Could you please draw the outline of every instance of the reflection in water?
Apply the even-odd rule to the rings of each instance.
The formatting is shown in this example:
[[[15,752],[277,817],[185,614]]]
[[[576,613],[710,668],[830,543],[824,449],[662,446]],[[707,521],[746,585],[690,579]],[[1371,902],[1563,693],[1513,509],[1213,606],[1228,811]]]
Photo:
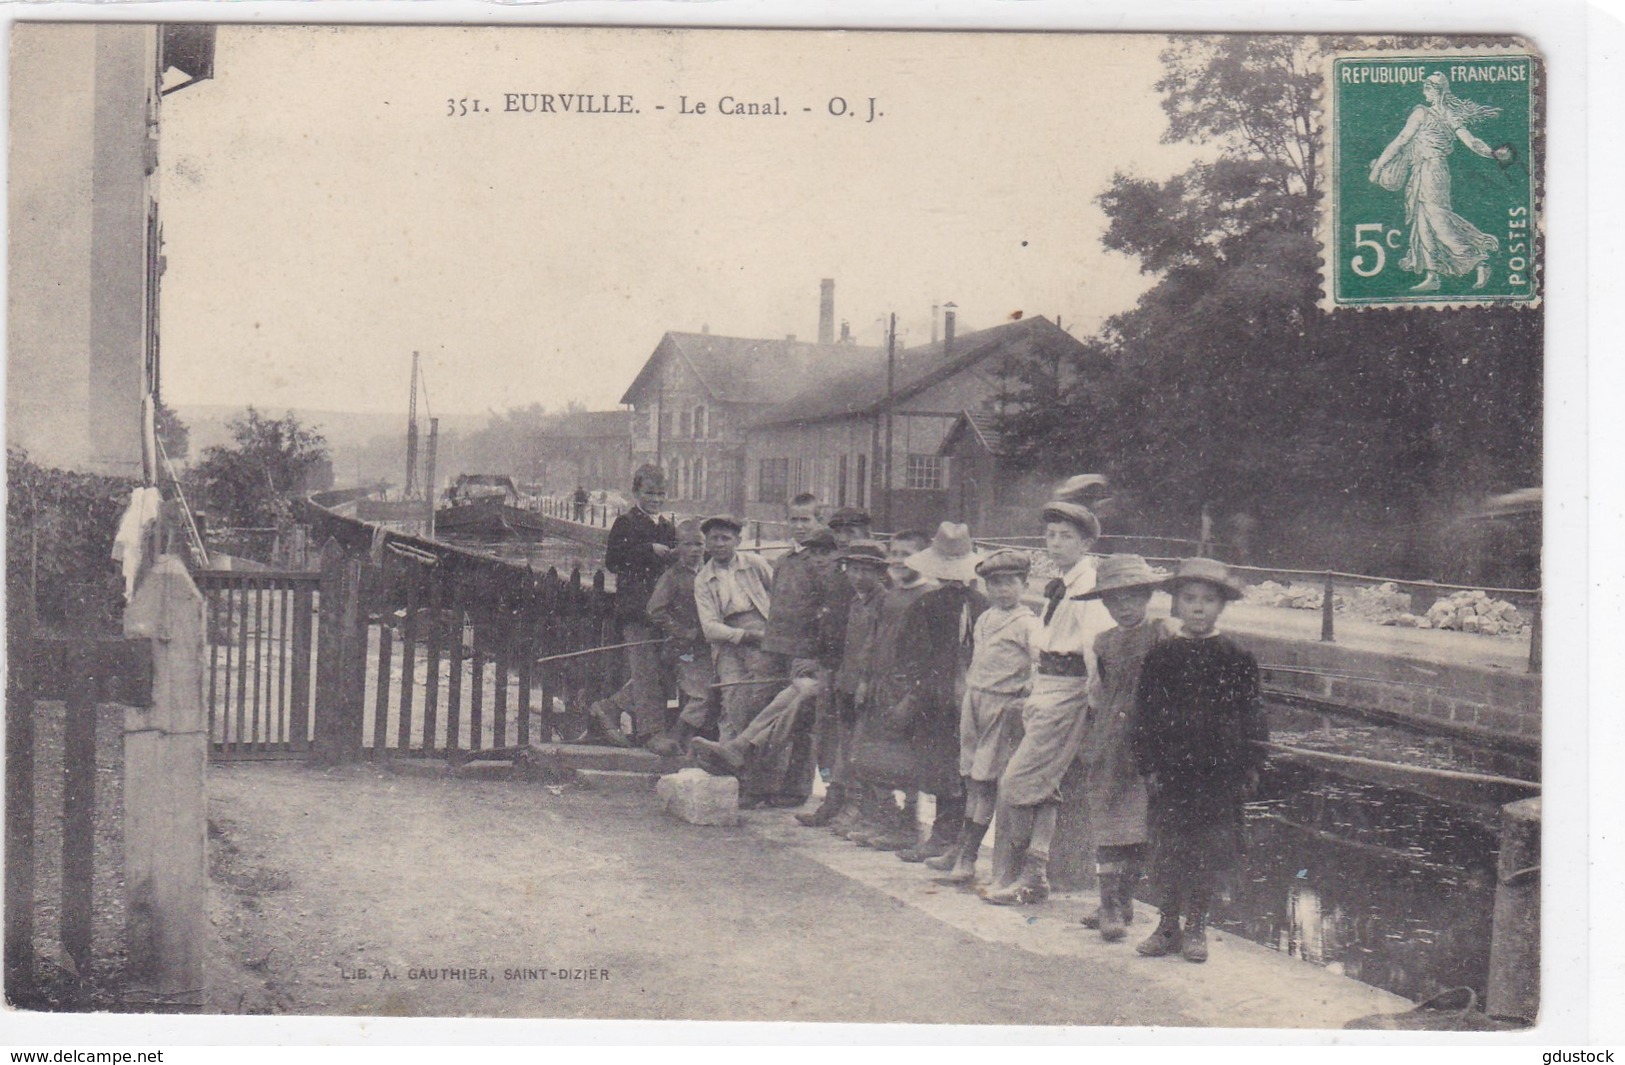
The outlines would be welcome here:
[[[1497,856],[1497,809],[1453,806],[1421,795],[1275,761],[1266,775],[1261,798],[1247,808],[1248,847],[1246,876],[1231,887],[1216,924],[1241,936],[1416,1000],[1451,987],[1468,986],[1485,995]],[[1360,753],[1368,725],[1351,725],[1347,753]],[[1336,740],[1334,729],[1322,732],[1322,739]]]

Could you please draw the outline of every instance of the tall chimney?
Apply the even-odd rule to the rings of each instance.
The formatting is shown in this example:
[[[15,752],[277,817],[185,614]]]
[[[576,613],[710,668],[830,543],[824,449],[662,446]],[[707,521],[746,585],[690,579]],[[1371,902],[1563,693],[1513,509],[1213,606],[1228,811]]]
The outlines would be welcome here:
[[[834,342],[834,279],[821,279],[820,310],[819,314],[818,343],[827,345]]]
[[[950,302],[943,307],[945,312],[944,321],[943,352],[945,356],[951,353],[955,336],[956,314],[956,303]]]
[[[939,340],[939,321],[941,307],[937,304],[933,302],[931,310],[931,342],[934,346]]]
[[[852,340],[850,327],[850,323],[846,320],[842,320],[840,330],[840,342],[844,344],[850,344]]]

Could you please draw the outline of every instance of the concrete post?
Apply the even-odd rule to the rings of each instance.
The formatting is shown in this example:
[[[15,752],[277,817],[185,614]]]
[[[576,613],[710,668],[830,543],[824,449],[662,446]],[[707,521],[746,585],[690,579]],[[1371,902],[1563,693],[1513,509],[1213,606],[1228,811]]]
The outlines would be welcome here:
[[[1537,1020],[1540,1002],[1540,898],[1541,800],[1540,796],[1503,805],[1496,895],[1494,901],[1486,1011],[1491,1017],[1521,1018],[1532,1024]]]
[[[126,636],[151,640],[153,667],[151,706],[125,708],[124,844],[128,903],[128,984],[124,1003],[137,1010],[193,1013],[204,1006],[204,952],[208,940],[206,846],[205,773],[207,754],[203,599],[178,556],[161,557],[138,587],[125,615]]]

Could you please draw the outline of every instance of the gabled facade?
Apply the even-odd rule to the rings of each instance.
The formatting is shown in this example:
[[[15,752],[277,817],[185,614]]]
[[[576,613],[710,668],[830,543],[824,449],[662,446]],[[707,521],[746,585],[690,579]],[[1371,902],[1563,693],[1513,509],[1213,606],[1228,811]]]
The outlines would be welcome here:
[[[682,513],[746,512],[746,432],[754,420],[814,382],[846,372],[863,361],[884,357],[883,353],[846,343],[814,344],[794,340],[763,340],[671,331],[665,335],[620,401],[632,407],[632,467],[651,462],[667,470],[669,507]]]

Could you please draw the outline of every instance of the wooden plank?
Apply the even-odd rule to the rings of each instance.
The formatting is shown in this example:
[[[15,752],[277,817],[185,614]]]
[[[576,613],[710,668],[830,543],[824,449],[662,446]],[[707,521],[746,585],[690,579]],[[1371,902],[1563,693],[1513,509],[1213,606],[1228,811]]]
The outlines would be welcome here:
[[[92,893],[94,871],[97,684],[94,674],[94,645],[87,642],[77,644],[70,653],[63,768],[62,897],[60,940],[65,952],[71,957],[81,973],[88,973],[91,959]]]
[[[430,570],[427,575],[429,609],[427,616],[428,639],[422,744],[425,755],[431,755],[438,747],[437,736],[440,684],[444,630],[442,615],[444,589],[438,568]]]
[[[284,744],[291,743],[291,714],[289,710],[291,654],[291,618],[293,598],[293,589],[284,582],[279,589],[278,600],[279,624],[278,686],[279,740]]]
[[[417,572],[408,572],[407,577],[406,613],[403,630],[402,667],[400,687],[397,753],[403,756],[410,754],[412,747],[411,741],[415,694],[416,647],[418,627],[419,585]]]
[[[293,627],[292,696],[290,710],[292,736],[290,745],[297,751],[308,751],[310,744],[310,691],[312,656],[314,645],[312,614],[314,607],[314,592],[309,586],[299,586],[293,593]]]
[[[5,723],[4,904],[4,991],[12,1003],[31,992],[33,982],[33,929],[35,873],[34,822],[35,770],[33,603],[20,600],[8,603],[6,696],[4,705]]]
[[[497,653],[494,660],[494,670],[493,747],[507,746],[508,666],[511,659],[511,617],[504,609],[498,616],[493,630],[496,640]]]
[[[124,846],[127,918],[126,1006],[140,1011],[195,1012],[204,1006],[204,959],[211,937],[207,917],[206,816],[204,783],[207,748],[202,700],[205,631],[202,599],[179,557],[162,556],[144,579],[124,616],[127,636],[149,638],[154,667],[151,705],[126,707],[124,727]]]
[[[328,763],[351,761],[361,756],[362,697],[357,684],[364,665],[364,617],[360,611],[360,562],[349,558],[336,540],[330,538],[322,553],[322,581],[315,716],[317,758]]]
[[[466,610],[459,601],[451,610],[449,649],[450,653],[446,726],[446,748],[454,761],[460,761],[462,753],[465,749],[461,737],[462,713],[463,672],[465,663],[463,638],[466,621]]]
[[[393,630],[387,623],[380,626],[377,674],[375,684],[375,696],[372,744],[372,753],[374,758],[386,757],[389,753],[387,729],[391,689],[391,669],[393,657]]]
[[[216,738],[217,717],[217,690],[220,625],[220,597],[217,593],[206,596],[208,627],[209,668],[207,696],[208,718],[207,725],[208,733],[212,740]]]
[[[262,693],[262,678],[264,674],[265,631],[263,583],[255,578],[250,583],[254,621],[254,661],[252,681],[251,728],[251,738],[256,750],[263,750],[263,744],[266,738],[265,719],[265,699]]]
[[[516,618],[518,701],[516,717],[517,733],[516,743],[522,747],[528,747],[530,740],[531,683],[534,668],[535,574],[527,571],[522,586],[525,594]]]
[[[238,600],[237,695],[237,730],[235,739],[238,746],[244,746],[252,739],[248,730],[247,708],[248,646],[248,612],[251,601],[245,584],[234,592]]]
[[[478,642],[480,638],[476,630],[475,648],[472,658],[471,678],[472,684],[470,715],[470,738],[468,749],[471,752],[484,749],[483,733],[484,717],[483,709],[484,695],[484,676],[486,665],[486,657]]]

